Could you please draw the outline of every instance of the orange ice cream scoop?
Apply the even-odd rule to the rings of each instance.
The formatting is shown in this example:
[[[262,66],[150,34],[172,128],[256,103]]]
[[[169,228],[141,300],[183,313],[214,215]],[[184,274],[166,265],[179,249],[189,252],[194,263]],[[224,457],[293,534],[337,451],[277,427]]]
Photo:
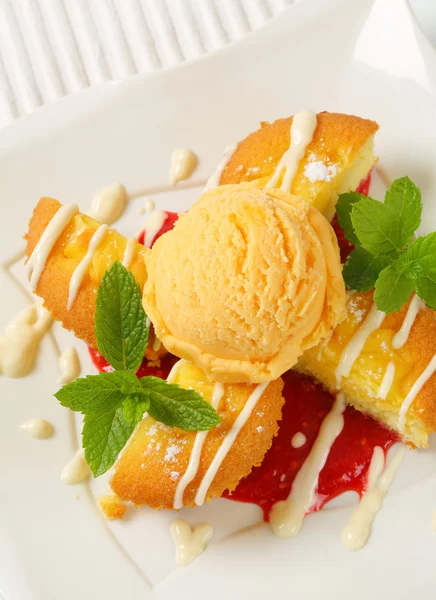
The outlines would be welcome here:
[[[208,192],[187,212],[179,218],[174,229],[160,238],[146,256],[147,278],[143,294],[144,307],[155,328],[158,337],[169,351],[192,362],[215,380],[226,382],[262,382],[275,379],[294,365],[303,352],[328,336],[344,315],[345,292],[336,237],[328,222],[318,210],[296,197],[276,189],[258,189],[246,184],[222,186]]]

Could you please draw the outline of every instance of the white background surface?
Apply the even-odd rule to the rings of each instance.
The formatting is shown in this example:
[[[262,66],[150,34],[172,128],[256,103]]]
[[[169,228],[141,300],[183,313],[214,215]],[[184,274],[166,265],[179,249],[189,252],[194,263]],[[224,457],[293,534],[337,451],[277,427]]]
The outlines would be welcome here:
[[[124,79],[138,73],[145,73],[182,63],[216,50],[229,43],[240,39],[280,14],[288,6],[298,0],[0,0],[0,128],[20,117],[67,94],[107,81]],[[436,43],[436,0],[410,0],[427,34]],[[349,0],[357,6],[361,0]]]

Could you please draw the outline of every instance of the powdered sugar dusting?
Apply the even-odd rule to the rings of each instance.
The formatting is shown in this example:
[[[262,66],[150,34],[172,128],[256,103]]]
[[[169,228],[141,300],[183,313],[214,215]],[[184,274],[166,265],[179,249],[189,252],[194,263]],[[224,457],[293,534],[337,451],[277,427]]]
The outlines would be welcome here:
[[[174,461],[177,454],[178,454],[182,451],[181,447],[176,444],[172,444],[167,447],[167,449],[164,458],[165,461]]]
[[[332,178],[336,175],[337,171],[336,165],[327,165],[321,161],[314,161],[308,163],[305,168],[304,173],[305,177],[312,183],[319,181],[323,181],[330,182]]]

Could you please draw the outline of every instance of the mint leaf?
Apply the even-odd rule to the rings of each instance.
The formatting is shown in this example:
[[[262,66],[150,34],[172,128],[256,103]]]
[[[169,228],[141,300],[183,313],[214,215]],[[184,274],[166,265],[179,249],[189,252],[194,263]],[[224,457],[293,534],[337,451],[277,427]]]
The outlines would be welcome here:
[[[415,290],[417,294],[428,306],[434,310],[436,310],[436,278],[432,277],[423,277],[415,282]]]
[[[141,363],[148,341],[149,328],[146,323],[146,316],[142,306],[140,289],[133,276],[120,262],[116,261],[104,275],[98,289],[95,318],[95,332],[99,351],[114,369],[135,371]]]
[[[99,476],[106,472],[113,464],[135,429],[136,423],[128,422],[124,419],[122,408],[117,408],[116,410],[102,414],[89,413],[85,415],[84,424],[82,434],[82,443],[85,450],[85,458],[95,477]]]
[[[436,232],[433,232],[414,241],[408,249],[406,254],[406,258],[411,272],[411,276],[418,278],[423,275],[427,275],[431,273],[436,273]]]
[[[114,410],[126,396],[142,390],[137,378],[134,373],[127,371],[120,371],[118,372],[111,372],[80,378],[64,386],[54,395],[58,399],[62,406],[67,407],[74,411],[85,413],[90,412],[99,412],[103,414]]]
[[[353,205],[351,212],[351,221],[356,235],[362,247],[375,256],[388,256],[395,257],[408,240],[404,237],[399,216],[393,211],[380,202],[365,197]]]
[[[416,293],[425,301],[427,305],[436,310],[436,231],[414,241],[408,249],[405,258],[408,262],[408,275],[412,278]]]
[[[414,286],[413,282],[407,275],[407,265],[401,257],[398,261],[394,262],[381,271],[376,283],[375,288],[374,300],[378,309],[388,314],[389,313],[400,310],[403,305],[408,301]]]
[[[343,269],[343,276],[347,288],[356,291],[368,291],[374,287],[381,271],[387,266],[388,262],[387,258],[374,256],[362,248],[357,247],[348,257]]]
[[[207,402],[195,390],[187,390],[175,384],[170,384],[156,377],[145,377],[140,380],[143,390],[150,402],[148,412],[154,419],[172,427],[178,427],[187,431],[191,431],[208,430],[221,422],[216,412],[211,405]]]
[[[406,176],[394,181],[386,192],[384,205],[399,217],[401,225],[404,244],[409,242],[412,236],[420,224],[422,210],[421,193],[418,187]]]
[[[338,222],[344,233],[347,240],[355,246],[359,246],[359,240],[356,235],[351,220],[351,211],[355,203],[361,200],[364,196],[356,192],[347,192],[349,193],[340,194],[338,200],[336,207]]]
[[[122,404],[122,409],[124,418],[127,423],[136,425],[142,418],[144,414],[148,409],[150,404],[149,400],[140,395],[135,395],[137,396],[126,397]]]

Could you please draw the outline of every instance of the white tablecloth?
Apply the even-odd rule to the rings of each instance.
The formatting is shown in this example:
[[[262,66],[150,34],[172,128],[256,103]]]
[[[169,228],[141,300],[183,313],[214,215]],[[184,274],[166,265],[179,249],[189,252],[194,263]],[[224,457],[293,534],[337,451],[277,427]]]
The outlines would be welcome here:
[[[122,79],[137,73],[143,73],[178,64],[219,48],[229,42],[238,39],[261,26],[296,0],[0,0],[0,128],[18,117],[31,112],[37,107],[52,102],[65,95],[104,81]]]

